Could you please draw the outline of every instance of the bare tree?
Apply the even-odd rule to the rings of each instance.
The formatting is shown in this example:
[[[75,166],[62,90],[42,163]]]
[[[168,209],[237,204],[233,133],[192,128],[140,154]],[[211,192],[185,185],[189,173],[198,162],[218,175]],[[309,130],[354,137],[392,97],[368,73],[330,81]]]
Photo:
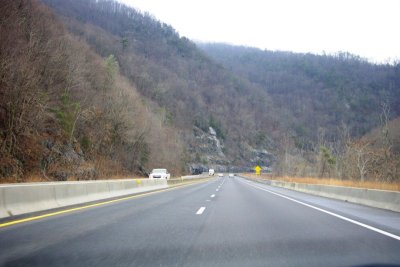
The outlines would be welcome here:
[[[370,164],[372,159],[371,154],[371,153],[368,148],[370,144],[368,141],[358,141],[360,142],[354,144],[353,148],[355,152],[357,168],[359,173],[359,176],[361,181],[365,181],[366,176],[369,170]]]
[[[383,142],[385,149],[385,155],[388,159],[390,157],[390,153],[392,148],[392,142],[390,137],[389,128],[390,108],[388,101],[384,101],[381,105],[381,115],[380,113],[381,129]]]

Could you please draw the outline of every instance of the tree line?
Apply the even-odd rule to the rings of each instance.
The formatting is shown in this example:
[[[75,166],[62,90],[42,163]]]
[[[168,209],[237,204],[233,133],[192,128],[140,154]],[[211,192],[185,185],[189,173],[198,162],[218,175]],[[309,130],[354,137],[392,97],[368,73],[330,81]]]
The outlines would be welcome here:
[[[158,106],[150,101],[145,105],[133,85],[120,75],[120,68],[116,57],[112,54],[102,57],[95,53],[85,44],[69,33],[51,10],[36,0],[10,1],[6,0],[1,2],[0,11],[0,64],[1,68],[0,83],[0,176],[3,181],[23,181],[31,176],[40,177],[45,180],[92,179],[131,174],[145,175],[153,166],[160,164],[168,165],[173,173],[178,174],[183,171],[184,161],[182,157],[183,147],[176,130],[164,123],[164,117],[157,113]],[[175,151],[174,155],[159,151]],[[149,105],[154,105],[154,109],[149,109]]]

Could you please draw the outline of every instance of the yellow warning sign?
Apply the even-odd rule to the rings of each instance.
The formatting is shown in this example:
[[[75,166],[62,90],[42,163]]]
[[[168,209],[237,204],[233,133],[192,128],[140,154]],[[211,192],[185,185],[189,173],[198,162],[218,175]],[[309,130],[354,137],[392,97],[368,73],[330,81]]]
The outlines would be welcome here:
[[[261,173],[261,167],[257,165],[254,169],[257,175],[260,175]]]

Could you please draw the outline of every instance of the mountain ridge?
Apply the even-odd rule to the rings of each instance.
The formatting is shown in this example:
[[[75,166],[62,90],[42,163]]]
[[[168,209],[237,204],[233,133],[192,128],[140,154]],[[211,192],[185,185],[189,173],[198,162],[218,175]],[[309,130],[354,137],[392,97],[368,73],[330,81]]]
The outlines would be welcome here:
[[[23,13],[18,10],[18,5],[7,0],[7,5],[0,9],[2,14],[8,6],[16,17],[11,21],[17,26],[32,13],[24,29],[28,33],[32,28],[47,38],[37,41],[45,48],[48,41],[58,45],[44,52],[50,60],[31,65],[41,80],[35,84],[36,93],[46,98],[34,98],[39,104],[31,107],[40,114],[37,126],[27,124],[24,131],[15,128],[7,128],[9,118],[1,112],[2,148],[16,136],[23,141],[23,132],[30,131],[37,148],[34,161],[32,156],[28,161],[22,144],[15,143],[18,153],[11,149],[1,150],[0,175],[22,177],[31,173],[60,180],[105,177],[135,173],[146,174],[151,168],[165,166],[177,175],[191,171],[203,171],[211,167],[224,171],[249,170],[255,165],[273,166],[275,173],[319,176],[330,175],[341,176],[344,170],[344,161],[357,159],[346,149],[345,140],[349,141],[353,150],[359,145],[358,139],[376,127],[382,127],[382,103],[389,107],[388,120],[400,115],[400,64],[391,66],[370,64],[361,58],[347,53],[332,56],[265,51],[255,48],[215,44],[197,44],[179,34],[170,26],[123,4],[110,0],[43,0],[50,10],[35,0],[22,0]],[[13,34],[23,45],[21,51],[29,47],[29,40],[15,29],[2,26],[1,33],[10,40],[1,44],[1,62],[13,62],[8,53],[15,53],[12,40]],[[25,59],[20,54],[14,57],[20,60],[12,67],[3,70],[2,91],[15,100],[17,96],[12,94],[12,68],[22,68]],[[51,33],[42,30],[52,24],[59,28]],[[6,111],[9,102],[2,101],[0,107]],[[70,172],[71,166],[78,166],[80,173]],[[14,92],[24,93],[26,86]],[[42,16],[44,20],[35,20],[34,16]],[[389,166],[387,161],[376,167]],[[356,170],[351,170],[352,176],[358,175]],[[40,7],[30,11],[29,6]]]

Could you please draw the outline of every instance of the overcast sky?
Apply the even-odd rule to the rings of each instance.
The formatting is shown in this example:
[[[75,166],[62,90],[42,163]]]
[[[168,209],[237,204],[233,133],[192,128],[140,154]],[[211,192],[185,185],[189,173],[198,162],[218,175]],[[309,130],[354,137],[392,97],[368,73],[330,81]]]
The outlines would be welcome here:
[[[151,15],[175,28],[181,35],[197,41],[220,42],[257,47],[261,49],[319,53],[325,52],[329,54],[340,51],[347,51],[361,56],[375,62],[385,62],[389,59],[400,59],[400,0],[263,0],[136,0],[119,0]]]

